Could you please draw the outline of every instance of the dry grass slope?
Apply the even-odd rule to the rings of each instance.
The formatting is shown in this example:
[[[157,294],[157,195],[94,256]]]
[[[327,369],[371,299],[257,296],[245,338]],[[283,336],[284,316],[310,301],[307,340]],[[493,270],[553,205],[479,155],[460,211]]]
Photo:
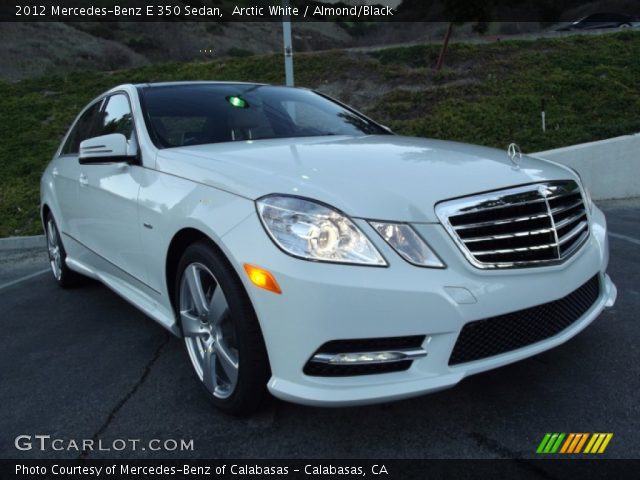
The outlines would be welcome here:
[[[457,44],[453,46],[444,71],[434,75],[431,67],[437,54],[437,44],[362,52],[334,51],[296,55],[296,80],[299,85],[322,90],[364,111],[401,134],[452,139],[504,148],[511,141],[518,141],[525,151],[534,151],[640,131],[640,32],[623,32],[618,34],[484,44]],[[120,83],[171,80],[233,80],[283,83],[282,59],[279,54],[218,59],[207,62],[157,64],[105,73],[80,72],[29,79],[14,83],[0,83],[0,236],[36,234],[42,231],[38,219],[38,192],[41,173],[75,114],[92,98],[107,89]],[[542,97],[546,100],[549,130],[545,133],[540,130],[539,108]]]

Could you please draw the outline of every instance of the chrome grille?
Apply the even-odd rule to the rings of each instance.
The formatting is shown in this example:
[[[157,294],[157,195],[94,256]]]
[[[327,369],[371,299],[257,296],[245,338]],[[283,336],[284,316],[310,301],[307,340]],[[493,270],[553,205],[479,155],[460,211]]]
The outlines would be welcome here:
[[[588,237],[589,233],[588,217],[578,182],[570,180],[539,183],[442,202],[436,206],[436,214],[470,262],[478,268],[513,268],[562,262],[578,250]]]

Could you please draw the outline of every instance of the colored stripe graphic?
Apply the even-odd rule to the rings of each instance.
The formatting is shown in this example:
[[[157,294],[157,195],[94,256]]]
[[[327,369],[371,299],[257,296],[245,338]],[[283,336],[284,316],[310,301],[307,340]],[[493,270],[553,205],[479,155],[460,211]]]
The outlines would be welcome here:
[[[580,453],[589,435],[588,433],[581,433],[581,438],[576,446],[574,451],[572,452],[575,453]]]
[[[570,433],[562,447],[559,453],[563,454],[566,453],[569,447],[573,441],[576,434],[574,433]]]
[[[612,433],[594,433],[587,446],[585,449],[584,453],[588,453],[592,454],[599,453],[603,453],[608,445],[613,435]]]
[[[598,452],[599,454],[604,453],[609,443],[613,436],[613,433],[607,433],[605,439],[600,447],[599,451]]]
[[[558,436],[558,434],[557,433],[553,433],[550,438],[546,445],[544,450],[543,453],[552,453],[551,450]]]
[[[591,450],[594,445],[599,437],[599,435],[597,434],[593,434],[590,439],[585,449],[584,453],[591,453]]]
[[[550,433],[546,433],[542,441],[536,451],[537,454],[543,453],[544,448],[548,441],[551,436],[551,434]]]
[[[546,433],[536,452],[536,453],[551,454],[556,453],[565,437],[566,433]]]
[[[560,433],[562,434],[559,434],[557,439],[555,443],[551,449],[549,453],[556,453],[560,446],[562,441],[565,437],[565,433]]]
[[[553,454],[557,453],[564,454],[577,454],[581,453],[590,454],[599,454],[604,453],[613,436],[613,433],[571,433],[567,434],[563,433],[546,433],[543,438],[536,451],[539,454]]]

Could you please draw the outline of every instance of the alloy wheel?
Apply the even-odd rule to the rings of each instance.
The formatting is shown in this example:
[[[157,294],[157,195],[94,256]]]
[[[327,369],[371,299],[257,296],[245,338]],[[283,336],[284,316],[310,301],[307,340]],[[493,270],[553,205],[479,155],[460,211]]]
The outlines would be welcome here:
[[[56,280],[60,281],[62,274],[62,257],[60,240],[56,226],[52,218],[49,218],[47,222],[47,242],[50,264],[52,272]]]
[[[224,399],[232,395],[238,382],[239,364],[239,357],[236,334],[226,297],[220,284],[210,270],[202,263],[194,262],[187,266],[182,276],[180,287],[179,307],[182,330],[188,353],[196,372],[208,390],[217,398]]]

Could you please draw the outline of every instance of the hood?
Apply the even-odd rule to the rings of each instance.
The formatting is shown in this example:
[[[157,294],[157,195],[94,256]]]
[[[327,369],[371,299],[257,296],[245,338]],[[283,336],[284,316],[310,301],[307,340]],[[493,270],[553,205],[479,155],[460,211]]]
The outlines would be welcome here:
[[[358,137],[332,136],[243,141],[173,148],[159,151],[155,165],[158,170],[190,179],[252,199],[275,193],[295,195],[318,200],[333,206],[356,218],[412,222],[437,222],[434,205],[442,200],[544,180],[575,179],[575,175],[566,168],[550,162],[523,156],[517,168],[512,164],[506,151],[454,142],[388,135]]]

